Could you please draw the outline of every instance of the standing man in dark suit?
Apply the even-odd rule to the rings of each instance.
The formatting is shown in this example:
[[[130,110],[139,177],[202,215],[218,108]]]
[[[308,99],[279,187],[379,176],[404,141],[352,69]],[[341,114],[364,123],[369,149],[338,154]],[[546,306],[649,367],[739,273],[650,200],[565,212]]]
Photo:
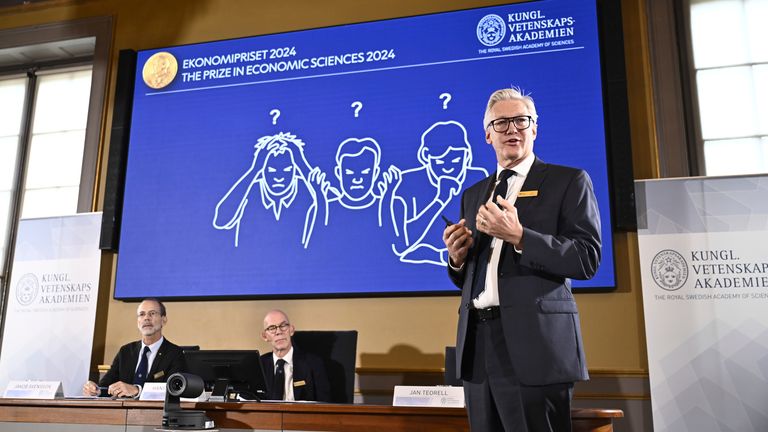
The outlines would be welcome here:
[[[457,375],[463,382],[471,429],[477,431],[571,431],[570,406],[574,381],[588,379],[577,308],[571,290],[570,279],[589,279],[596,273],[601,257],[600,218],[590,178],[584,170],[544,163],[534,155],[533,148],[537,133],[537,114],[533,100],[516,89],[501,89],[490,95],[485,114],[486,141],[493,146],[497,159],[497,172],[466,190],[462,196],[462,220],[445,228],[443,239],[449,251],[449,276],[462,291],[457,334],[456,355]]]
[[[138,397],[145,382],[165,382],[171,374],[185,371],[185,363],[182,349],[163,337],[162,330],[167,321],[165,305],[156,299],[144,299],[137,308],[137,324],[143,339],[122,346],[115,357],[109,370],[99,381],[99,386],[108,388],[109,395],[119,397]],[[88,380],[83,387],[83,394],[92,396],[99,395],[99,389],[94,382]]]
[[[310,353],[307,353],[293,347],[291,339],[295,331],[286,314],[279,310],[272,310],[265,315],[264,322],[264,329],[261,334],[263,339],[271,344],[272,352],[261,356],[262,363],[268,388],[267,394],[268,399],[292,401],[297,400],[324,401],[330,401],[330,387],[322,359]]]

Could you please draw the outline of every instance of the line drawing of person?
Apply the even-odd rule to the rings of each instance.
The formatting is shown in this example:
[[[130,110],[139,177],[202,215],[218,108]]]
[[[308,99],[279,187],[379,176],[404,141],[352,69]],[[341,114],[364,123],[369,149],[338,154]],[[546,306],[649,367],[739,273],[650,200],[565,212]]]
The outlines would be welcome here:
[[[293,134],[281,132],[275,135],[262,136],[254,146],[255,150],[251,165],[246,171],[232,186],[216,205],[213,223],[214,228],[220,230],[235,230],[235,247],[239,246],[241,222],[251,198],[251,193],[254,187],[258,190],[263,208],[271,211],[275,221],[279,222],[291,206],[296,211],[305,210],[301,240],[304,249],[308,247],[315,223],[319,219],[327,225],[327,193],[338,194],[319,168],[311,166],[306,159],[304,152],[305,143]]]
[[[338,195],[328,199],[328,203],[335,203],[349,210],[361,211],[373,206],[377,214],[377,222],[380,228],[383,224],[382,211],[383,207],[382,203],[391,201],[388,195],[394,190],[394,186],[400,181],[400,170],[394,166],[390,166],[383,174],[380,167],[381,157],[381,148],[376,140],[369,137],[364,138],[347,138],[339,144],[335,157],[336,165],[334,169],[334,173],[339,183]]]
[[[472,184],[488,176],[488,172],[483,168],[472,166],[472,150],[467,137],[466,129],[460,122],[452,121],[437,121],[423,132],[417,155],[420,167],[401,171],[401,177],[394,189],[390,206],[391,217],[397,239],[392,245],[392,250],[403,263],[447,265],[447,249],[442,240],[443,224],[435,222],[443,212],[461,192],[465,184]]]

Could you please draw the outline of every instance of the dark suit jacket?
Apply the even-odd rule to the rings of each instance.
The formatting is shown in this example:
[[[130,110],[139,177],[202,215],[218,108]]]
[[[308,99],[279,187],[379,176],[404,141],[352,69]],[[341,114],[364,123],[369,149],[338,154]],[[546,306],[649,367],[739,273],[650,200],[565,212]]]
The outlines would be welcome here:
[[[545,163],[536,158],[515,203],[521,223],[524,228],[522,254],[516,253],[512,245],[504,243],[498,268],[500,317],[512,365],[521,383],[527,385],[541,385],[570,382],[588,379],[577,308],[571,290],[570,278],[589,279],[596,273],[601,257],[601,242],[599,213],[590,178],[586,171]],[[449,268],[449,276],[462,291],[457,335],[456,356],[457,378],[465,377],[463,363],[467,335],[473,278],[476,267],[477,252],[474,248],[469,251],[464,267],[458,272]],[[465,190],[462,199],[462,216],[473,233],[474,245],[478,244],[476,224],[477,210],[489,197],[495,181],[495,174]],[[525,191],[537,191],[537,196],[526,196]]]
[[[294,400],[323,401],[330,402],[330,386],[322,359],[310,353],[306,353],[299,350],[294,345],[293,360]],[[268,394],[270,393],[274,377],[274,362],[273,355],[271,352],[261,356],[261,359],[268,389]]]
[[[135,372],[140,351],[142,346],[141,341],[135,341],[121,347],[119,351],[115,357],[109,370],[99,382],[99,386],[108,386],[116,382],[121,381],[126,383],[133,384]],[[148,373],[147,382],[165,382],[173,373],[186,371],[186,366],[182,349],[178,346],[165,339],[164,339]]]

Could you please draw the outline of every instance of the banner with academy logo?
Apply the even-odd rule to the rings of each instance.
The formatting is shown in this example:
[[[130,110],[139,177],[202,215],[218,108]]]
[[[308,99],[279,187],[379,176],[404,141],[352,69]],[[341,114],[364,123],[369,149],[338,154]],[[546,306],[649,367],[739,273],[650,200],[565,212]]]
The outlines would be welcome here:
[[[636,182],[639,248],[652,402],[654,430],[679,432],[768,430],[768,288],[768,176],[741,176],[735,177],[666,179]]]
[[[10,283],[0,357],[0,392],[13,380],[62,381],[65,396],[79,395],[83,384],[88,378],[93,337],[101,256],[99,245],[101,212],[69,216],[22,220],[19,225]]]

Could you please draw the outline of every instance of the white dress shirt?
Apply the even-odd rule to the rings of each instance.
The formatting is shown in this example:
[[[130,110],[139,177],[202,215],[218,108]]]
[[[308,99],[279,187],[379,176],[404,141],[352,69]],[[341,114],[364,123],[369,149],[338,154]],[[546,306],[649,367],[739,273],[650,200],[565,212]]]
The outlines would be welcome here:
[[[160,348],[165,338],[161,336],[159,340],[149,345],[150,353],[148,358],[147,369],[148,376],[146,377],[146,381],[151,381],[149,374],[149,372]],[[147,346],[142,342],[138,357],[135,372],[138,368],[138,366],[141,361],[142,355],[144,351],[144,347]]]
[[[473,302],[474,307],[480,309],[499,305],[498,278],[498,267],[503,241],[494,237],[491,242],[491,253],[486,274],[485,289]],[[535,155],[531,153],[514,168],[515,175],[509,177],[506,198],[513,206],[533,163],[535,159]],[[497,165],[497,175],[505,168]],[[490,196],[489,201],[496,197]],[[520,251],[515,248],[515,252],[520,253]],[[476,265],[482,265],[479,261]]]

